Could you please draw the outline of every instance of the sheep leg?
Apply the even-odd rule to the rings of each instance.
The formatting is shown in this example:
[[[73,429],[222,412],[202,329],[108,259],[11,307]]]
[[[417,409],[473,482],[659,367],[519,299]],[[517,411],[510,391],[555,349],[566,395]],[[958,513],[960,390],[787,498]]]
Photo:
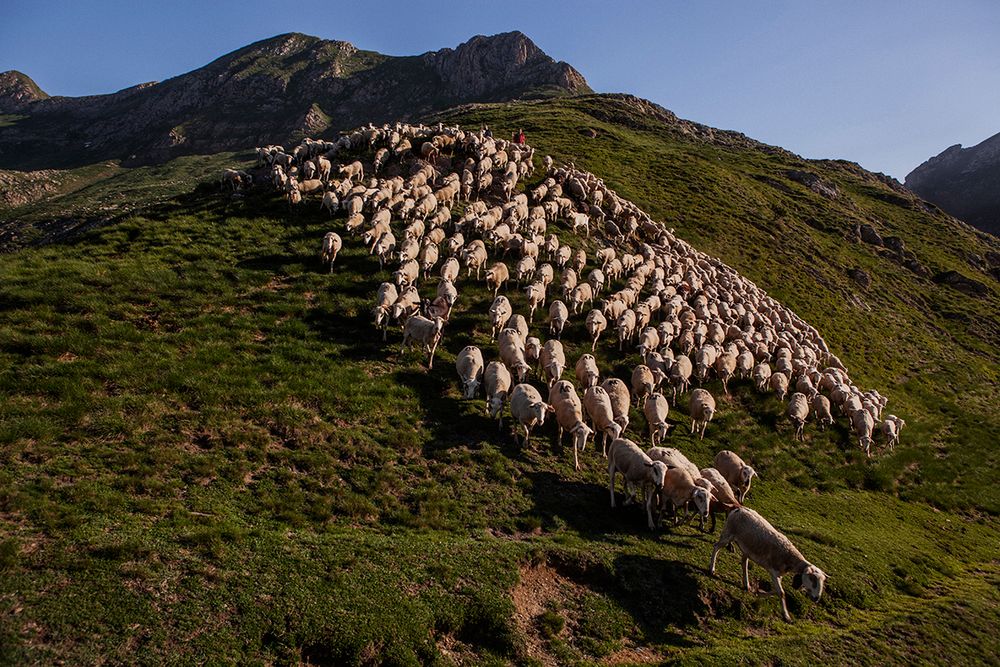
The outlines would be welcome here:
[[[792,619],[788,611],[785,595],[780,577],[773,572],[771,574],[775,594],[779,596],[781,602],[782,614],[785,621],[791,623]]]
[[[615,466],[613,461],[611,461],[608,468],[609,480],[609,489],[611,505],[611,509],[616,507],[615,496]]]
[[[653,505],[656,498],[656,494],[646,486],[646,505],[648,524],[649,530],[655,530],[655,526],[653,518]]]
[[[434,355],[437,347],[441,337],[436,337],[430,351],[430,355],[429,360],[428,369],[432,369]]]
[[[717,558],[719,552],[729,544],[729,539],[724,529],[719,541],[715,544],[710,558],[709,569],[709,575],[714,575],[715,573]]]
[[[750,588],[749,573],[749,557],[745,554],[743,554],[742,559],[742,563],[743,583],[744,589],[748,592],[752,589]]]

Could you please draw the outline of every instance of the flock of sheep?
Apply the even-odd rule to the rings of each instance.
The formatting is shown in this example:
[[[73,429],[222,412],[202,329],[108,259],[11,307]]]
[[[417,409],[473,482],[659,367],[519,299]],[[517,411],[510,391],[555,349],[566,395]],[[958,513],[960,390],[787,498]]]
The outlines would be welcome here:
[[[485,392],[486,412],[502,426],[505,407],[527,442],[553,413],[560,442],[570,433],[575,467],[590,436],[600,439],[607,462],[611,507],[616,506],[615,479],[622,474],[629,502],[643,492],[649,529],[655,529],[660,514],[672,514],[676,525],[693,505],[702,526],[722,511],[728,516],[709,563],[713,574],[718,551],[734,542],[741,549],[744,585],[749,591],[748,566],[750,559],[769,571],[786,620],[790,620],[780,579],[787,572],[818,601],[827,575],[806,560],[784,535],[743,502],[757,472],[731,451],[718,452],[712,467],[699,468],[677,449],[661,446],[669,432],[668,411],[687,392],[691,432],[703,438],[716,410],[716,399],[703,385],[717,378],[726,397],[731,379],[751,379],[759,392],[773,392],[788,405],[786,413],[799,439],[810,416],[823,430],[840,414],[848,419],[862,449],[871,456],[876,423],[891,448],[905,422],[891,415],[881,417],[887,400],[876,391],[860,391],[815,329],[722,262],[697,251],[590,173],[543,158],[544,179],[522,193],[516,187],[535,172],[533,148],[454,127],[396,124],[358,129],[331,143],[307,139],[288,153],[278,145],[258,148],[258,182],[264,177],[296,208],[312,195],[329,214],[344,211],[343,236],[357,238],[393,277],[377,287],[372,319],[386,341],[392,327],[402,327],[402,348],[422,346],[430,368],[457,299],[459,281],[483,281],[494,298],[487,312],[498,357],[487,364],[481,348],[470,344],[457,352],[456,368],[466,400]],[[594,354],[582,354],[565,380],[568,365],[561,338],[569,321],[582,318],[592,353],[600,345],[642,355],[628,382],[601,374]],[[644,414],[652,447],[646,451],[624,436],[633,399]],[[322,240],[321,261],[332,271],[345,237],[330,231]],[[253,173],[225,170],[222,186],[238,192],[255,183]],[[547,310],[548,341],[530,335],[536,312]],[[528,317],[514,313],[509,290],[513,282],[526,297]],[[590,258],[582,242],[575,247],[563,242],[570,231],[597,249]],[[416,285],[429,283],[438,275],[434,294],[422,297]],[[529,379],[534,374],[547,397]]]

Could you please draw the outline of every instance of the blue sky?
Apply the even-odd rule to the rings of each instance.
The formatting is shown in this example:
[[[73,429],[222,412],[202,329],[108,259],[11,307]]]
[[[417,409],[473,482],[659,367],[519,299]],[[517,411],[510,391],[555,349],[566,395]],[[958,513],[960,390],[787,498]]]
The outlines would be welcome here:
[[[29,75],[49,94],[74,95],[106,93],[149,80],[162,80],[202,66],[218,56],[257,40],[290,31],[349,41],[361,48],[405,56],[458,44],[471,36],[520,29],[552,56],[576,66],[598,92],[627,92],[651,99],[683,117],[780,145],[810,158],[846,158],[902,179],[911,168],[952,144],[973,145],[1000,131],[1000,2],[992,0],[891,1],[671,1],[483,2],[477,0],[424,2],[266,2],[63,0],[36,1],[4,0],[0,5],[0,70],[17,69]]]

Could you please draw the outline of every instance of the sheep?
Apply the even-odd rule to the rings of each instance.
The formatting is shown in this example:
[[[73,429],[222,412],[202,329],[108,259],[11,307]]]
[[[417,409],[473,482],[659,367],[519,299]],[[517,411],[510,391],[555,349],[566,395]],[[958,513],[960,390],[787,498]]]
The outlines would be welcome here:
[[[763,362],[756,365],[753,371],[754,382],[758,391],[764,393],[768,388],[772,372],[769,364]]]
[[[382,329],[384,342],[387,338],[387,331],[392,307],[398,299],[398,292],[395,285],[389,282],[383,282],[379,287],[376,300],[377,302],[373,312],[376,328]]]
[[[359,183],[365,178],[365,169],[358,160],[356,160],[350,164],[346,164],[338,169],[336,172],[342,176],[345,176],[352,181],[357,178]]]
[[[419,315],[412,315],[406,322],[404,326],[404,335],[400,355],[415,341],[423,344],[425,348],[429,353],[428,369],[432,369],[434,354],[441,338],[444,321],[441,317],[436,317],[432,320]]]
[[[636,315],[633,310],[627,309],[621,315],[616,322],[616,326],[618,334],[619,344],[618,349],[621,350],[624,343],[631,340],[634,336],[636,327]]]
[[[720,355],[715,362],[715,367],[716,373],[722,383],[725,395],[730,396],[728,388],[728,380],[735,374],[737,367],[737,356],[727,352]]]
[[[722,475],[738,495],[739,502],[743,503],[752,483],[754,477],[759,477],[754,468],[745,463],[737,454],[729,450],[722,450],[714,458],[713,465]]]
[[[658,450],[663,449],[654,447],[647,451],[647,455],[654,461],[659,461],[668,466],[664,481],[663,492],[661,496],[661,508],[670,500],[672,512],[675,516],[674,525],[679,525],[681,518],[676,516],[676,509],[683,507],[688,514],[688,504],[693,501],[702,527],[709,516],[710,505],[713,498],[710,490],[695,483],[696,477],[686,470],[678,467],[669,467],[669,464],[657,458]],[[700,479],[700,471],[696,478]]]
[[[682,354],[677,356],[670,371],[670,383],[672,387],[672,400],[674,405],[676,405],[678,395],[688,390],[692,373],[692,364],[688,356]]]
[[[470,399],[475,397],[482,379],[484,368],[484,362],[482,352],[478,347],[469,345],[462,349],[456,358],[456,368],[463,387],[463,398]]]
[[[512,313],[512,307],[508,298],[504,295],[496,296],[488,311],[492,327],[491,339],[495,339],[511,315]]]
[[[616,508],[615,489],[614,490],[616,473],[621,472],[626,482],[626,490],[630,486],[641,485],[644,492],[649,530],[654,530],[653,507],[655,500],[662,492],[667,471],[667,466],[659,461],[654,462],[640,447],[630,440],[619,437],[612,442],[608,455],[609,490],[612,508]],[[631,493],[627,501],[633,497]]]
[[[393,272],[395,282],[402,288],[411,285],[415,283],[420,274],[420,267],[418,262],[414,259],[409,259],[404,262],[397,271]]]
[[[486,273],[486,282],[487,288],[492,290],[495,298],[497,297],[499,290],[509,278],[509,270],[506,264],[502,262],[495,262]]]
[[[771,388],[777,395],[779,399],[783,401],[788,389],[788,377],[784,372],[776,371],[770,376],[769,384]]]
[[[627,387],[623,381],[617,378],[609,378],[600,385],[607,392],[611,400],[614,414],[614,419],[621,427],[622,433],[627,429],[629,421],[628,413],[631,402],[631,398]]]
[[[440,272],[441,278],[453,283],[458,279],[460,270],[460,265],[458,261],[455,257],[448,257],[442,265]]]
[[[554,408],[543,401],[538,391],[531,384],[521,383],[513,388],[510,398],[510,409],[512,417],[524,428],[525,434],[522,446],[527,446],[530,440],[530,435],[533,428],[544,425],[545,416],[549,412],[554,412]]]
[[[590,354],[582,354],[575,365],[575,372],[577,379],[581,386],[585,390],[598,384],[600,374],[595,357]]]
[[[699,388],[692,391],[690,399],[690,416],[692,420],[691,427],[691,434],[699,433],[700,439],[704,439],[704,435],[707,425],[711,420],[714,415],[716,407],[715,400],[707,390]]]
[[[560,300],[554,300],[549,307],[549,322],[550,334],[555,335],[557,339],[561,339],[561,334],[565,325],[569,318],[569,312],[565,304]]]
[[[338,254],[342,247],[342,240],[340,236],[334,232],[329,232],[324,235],[321,253],[321,262],[325,263],[329,262],[329,272],[332,273],[334,263]]]
[[[804,426],[809,414],[809,403],[804,393],[796,392],[791,395],[785,412],[795,429],[795,439],[804,441]]]
[[[592,342],[592,352],[595,351],[597,342],[601,334],[607,327],[607,321],[603,314],[600,310],[594,309],[588,313],[585,322],[585,327]]]
[[[849,413],[853,431],[858,436],[861,449],[865,451],[867,457],[871,457],[872,434],[874,427],[874,419],[869,411],[862,409],[857,409]]]
[[[583,422],[582,411],[582,405],[572,384],[567,381],[557,381],[550,389],[548,402],[553,407],[558,427],[557,441],[561,447],[564,432],[570,432],[574,439],[573,445],[574,465],[576,470],[580,469],[578,453],[584,450],[588,438],[594,432]]]
[[[525,339],[524,342],[524,354],[526,362],[530,365],[534,365],[538,364],[540,357],[542,346],[540,339],[532,336]]]
[[[589,283],[580,283],[572,291],[569,297],[570,304],[572,313],[578,313],[583,304],[593,303],[593,289]]]
[[[658,330],[652,327],[646,327],[640,332],[638,350],[643,358],[643,362],[648,365],[649,356],[659,348],[660,344],[660,340]]]
[[[716,524],[716,514],[722,512],[727,514],[732,510],[741,505],[732,487],[719,471],[713,467],[700,469],[701,480],[708,481],[712,497],[709,509],[710,525],[707,532],[714,532]]]
[[[634,368],[631,378],[632,392],[636,399],[637,407],[641,404],[646,395],[653,393],[664,378],[662,372],[658,369],[654,370],[643,364],[640,364]]]
[[[622,426],[616,422],[611,398],[602,386],[591,386],[584,392],[583,405],[595,431],[602,434],[602,454],[607,459],[607,443],[619,437],[623,431]]]
[[[484,382],[486,394],[486,402],[487,412],[490,418],[497,418],[501,430],[503,421],[502,414],[503,407],[509,393],[512,384],[511,373],[502,362],[492,361],[486,368],[484,374]]]
[[[329,212],[332,218],[339,207],[340,203],[335,192],[331,191],[325,192],[321,201],[320,208],[321,211],[325,209]]]
[[[471,276],[474,269],[476,274],[476,280],[480,280],[482,267],[488,259],[488,255],[485,246],[481,240],[477,239],[473,241],[460,252],[460,260],[465,263],[468,272],[467,275]]]
[[[753,353],[748,350],[744,350],[737,356],[736,363],[736,369],[735,376],[743,380],[749,378],[755,366]]]
[[[425,280],[429,277],[432,270],[439,258],[439,250],[437,245],[426,236],[421,246],[417,256],[423,276]]]
[[[518,333],[522,342],[526,341],[529,331],[528,323],[522,315],[518,314],[512,314],[508,319],[504,327],[516,330]]]
[[[566,364],[565,354],[561,342],[557,340],[548,340],[543,346],[541,352],[539,361],[541,366],[548,376],[549,380],[548,385],[551,386],[560,379]]]
[[[503,362],[517,378],[519,383],[523,383],[530,368],[525,359],[524,352],[524,345],[520,335],[515,329],[503,329],[497,337],[500,357]]]
[[[880,428],[887,440],[887,446],[892,450],[899,442],[899,435],[901,431],[906,424],[906,421],[894,415],[887,415]],[[892,423],[892,427],[887,425]]]
[[[718,542],[714,546],[709,565],[709,574],[714,576],[718,553],[734,541],[742,553],[743,585],[745,590],[750,592],[749,565],[750,560],[767,570],[772,579],[773,593],[780,598],[783,618],[787,622],[791,622],[781,581],[783,574],[794,573],[793,588],[803,588],[815,603],[822,595],[827,576],[822,570],[808,562],[789,540],[758,513],[747,507],[738,507],[729,513]]]
[[[656,447],[658,441],[662,442],[663,438],[667,436],[671,427],[667,422],[667,417],[669,410],[669,405],[662,393],[654,392],[646,396],[643,406],[643,410],[647,423],[650,436],[651,444]]]
[[[546,297],[544,284],[536,282],[525,288],[529,310],[529,323],[533,321],[533,316],[534,312],[539,306],[544,304]]]
[[[817,393],[811,400],[811,407],[813,412],[816,416],[816,420],[820,430],[825,430],[825,428],[833,424],[833,420],[830,401],[827,397]]]

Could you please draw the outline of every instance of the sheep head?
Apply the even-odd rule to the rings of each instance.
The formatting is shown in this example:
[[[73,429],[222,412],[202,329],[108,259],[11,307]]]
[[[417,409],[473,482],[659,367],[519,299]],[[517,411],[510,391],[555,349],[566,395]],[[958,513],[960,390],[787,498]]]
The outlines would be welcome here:
[[[802,573],[796,575],[793,579],[793,588],[804,590],[814,602],[818,601],[822,595],[827,577],[825,573],[817,567],[809,563]]]
[[[653,461],[653,462],[645,464],[647,468],[650,468],[650,480],[653,484],[657,492],[661,492],[663,488],[668,467],[666,464],[660,461]]]
[[[692,499],[700,517],[706,520],[709,516],[710,505],[714,497],[707,489],[701,486],[696,486],[692,492]]]
[[[588,438],[593,434],[593,430],[581,421],[571,430],[575,437],[575,446],[579,451],[583,451],[585,447]]]

